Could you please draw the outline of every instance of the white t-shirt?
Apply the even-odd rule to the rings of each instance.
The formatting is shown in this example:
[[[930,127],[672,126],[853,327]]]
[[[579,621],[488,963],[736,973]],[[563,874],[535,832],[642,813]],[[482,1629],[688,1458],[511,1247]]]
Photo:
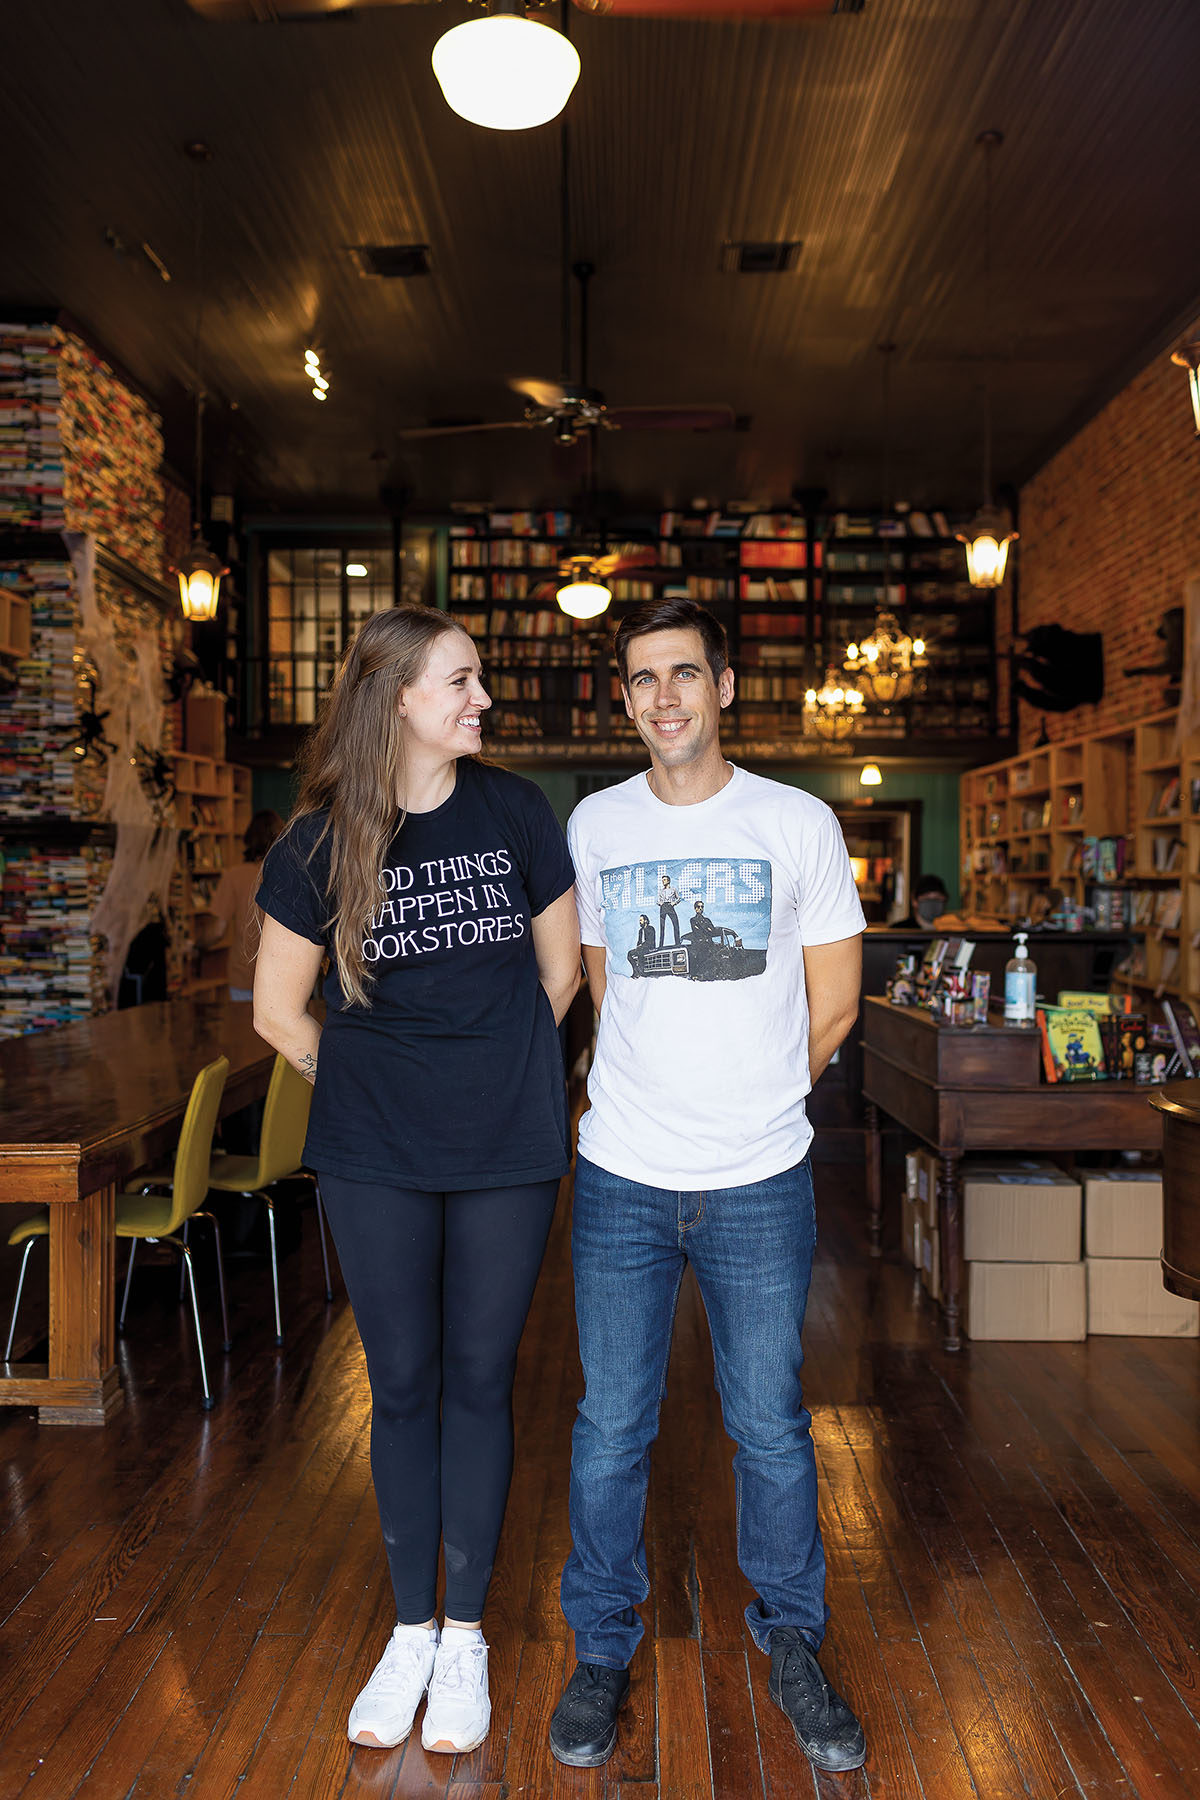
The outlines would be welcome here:
[[[704,802],[675,806],[657,800],[644,773],[580,802],[568,824],[583,944],[606,947],[606,993],[579,1141],[584,1156],[609,1172],[651,1186],[689,1191],[744,1185],[777,1174],[803,1160],[813,1137],[803,1101],[810,1088],[803,948],[853,937],[865,924],[840,826],[830,808],[809,794],[735,768],[725,787]]]

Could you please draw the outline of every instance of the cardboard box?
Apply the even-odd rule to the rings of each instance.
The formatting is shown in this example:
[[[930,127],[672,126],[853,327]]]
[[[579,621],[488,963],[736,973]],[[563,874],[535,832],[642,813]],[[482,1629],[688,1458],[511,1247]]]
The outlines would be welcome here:
[[[1121,1258],[1105,1256],[1087,1259],[1088,1330],[1090,1334],[1177,1337],[1200,1337],[1200,1304],[1179,1297],[1164,1289],[1159,1258]]]
[[[904,1261],[915,1267],[919,1266],[921,1214],[917,1201],[906,1193],[901,1200],[901,1254]]]
[[[974,1340],[1053,1341],[1083,1341],[1087,1332],[1087,1296],[1085,1266],[1081,1260],[1072,1262],[975,1261],[968,1265],[966,1335]]]
[[[1048,1163],[965,1164],[963,1172],[963,1254],[966,1261],[1069,1264],[1080,1260],[1082,1204],[1080,1185]]]
[[[927,1227],[921,1233],[921,1275],[922,1285],[935,1301],[940,1300],[941,1292],[940,1230]]]
[[[1088,1173],[1084,1179],[1085,1207],[1085,1252],[1088,1257],[1104,1257],[1158,1260],[1162,1247],[1162,1179],[1159,1173],[1143,1170],[1115,1169]]]
[[[908,1195],[919,1203],[924,1218],[932,1227],[938,1224],[937,1178],[937,1160],[932,1152],[924,1148],[917,1148],[906,1153],[906,1181]]]

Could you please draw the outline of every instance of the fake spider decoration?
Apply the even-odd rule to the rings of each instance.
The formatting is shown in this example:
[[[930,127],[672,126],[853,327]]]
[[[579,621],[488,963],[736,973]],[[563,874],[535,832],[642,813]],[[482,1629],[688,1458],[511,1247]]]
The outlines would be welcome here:
[[[78,718],[79,730],[77,736],[64,747],[77,759],[82,759],[94,751],[98,761],[103,764],[107,762],[108,752],[117,750],[118,746],[105,736],[104,723],[110,715],[109,711],[100,712],[96,711],[96,681],[89,678],[86,683],[89,693],[89,705],[80,711]]]
[[[153,749],[139,742],[136,748],[136,755],[130,759],[137,767],[139,778],[149,797],[154,802],[161,805],[174,801],[176,790],[171,760],[159,750]]]

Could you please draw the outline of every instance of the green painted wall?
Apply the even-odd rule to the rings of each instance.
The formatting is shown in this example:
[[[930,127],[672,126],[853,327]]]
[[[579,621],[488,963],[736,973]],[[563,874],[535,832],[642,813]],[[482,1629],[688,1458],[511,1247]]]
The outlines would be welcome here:
[[[891,771],[884,767],[882,786],[871,791],[878,805],[885,805],[888,799],[921,801],[921,868],[915,873],[936,872],[945,880],[952,905],[959,903],[959,775],[953,771]],[[765,765],[755,772],[806,790],[831,803],[860,799],[864,791],[858,782],[859,764],[856,760],[841,768],[820,770],[799,766]],[[563,825],[577,802],[586,792],[627,779],[627,771],[586,772],[579,770],[534,769],[525,771],[546,794]],[[294,774],[288,769],[255,769],[253,783],[254,809],[272,808],[287,818],[294,796]]]

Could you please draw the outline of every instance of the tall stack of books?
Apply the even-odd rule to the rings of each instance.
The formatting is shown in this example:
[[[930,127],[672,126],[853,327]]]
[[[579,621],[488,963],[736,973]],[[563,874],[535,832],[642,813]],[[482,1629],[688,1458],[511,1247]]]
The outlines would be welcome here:
[[[74,666],[76,607],[71,565],[63,559],[0,562],[0,583],[32,602],[32,643],[30,656],[17,665],[17,685],[0,697],[0,815],[7,823],[26,818],[70,818],[76,814],[75,770],[70,745],[77,732]]]
[[[60,530],[64,523],[64,472],[60,414],[61,391],[58,366],[58,332],[52,324],[0,323],[0,529]]]
[[[65,511],[68,528],[92,534],[147,573],[159,577],[162,573],[163,520],[162,439],[160,417],[114,373],[101,357],[71,333],[58,331]]]
[[[103,1009],[101,962],[90,937],[91,917],[111,868],[111,852],[97,848],[50,849],[29,845],[9,846],[6,853],[0,923],[0,1037],[9,1037],[69,1022]]]

